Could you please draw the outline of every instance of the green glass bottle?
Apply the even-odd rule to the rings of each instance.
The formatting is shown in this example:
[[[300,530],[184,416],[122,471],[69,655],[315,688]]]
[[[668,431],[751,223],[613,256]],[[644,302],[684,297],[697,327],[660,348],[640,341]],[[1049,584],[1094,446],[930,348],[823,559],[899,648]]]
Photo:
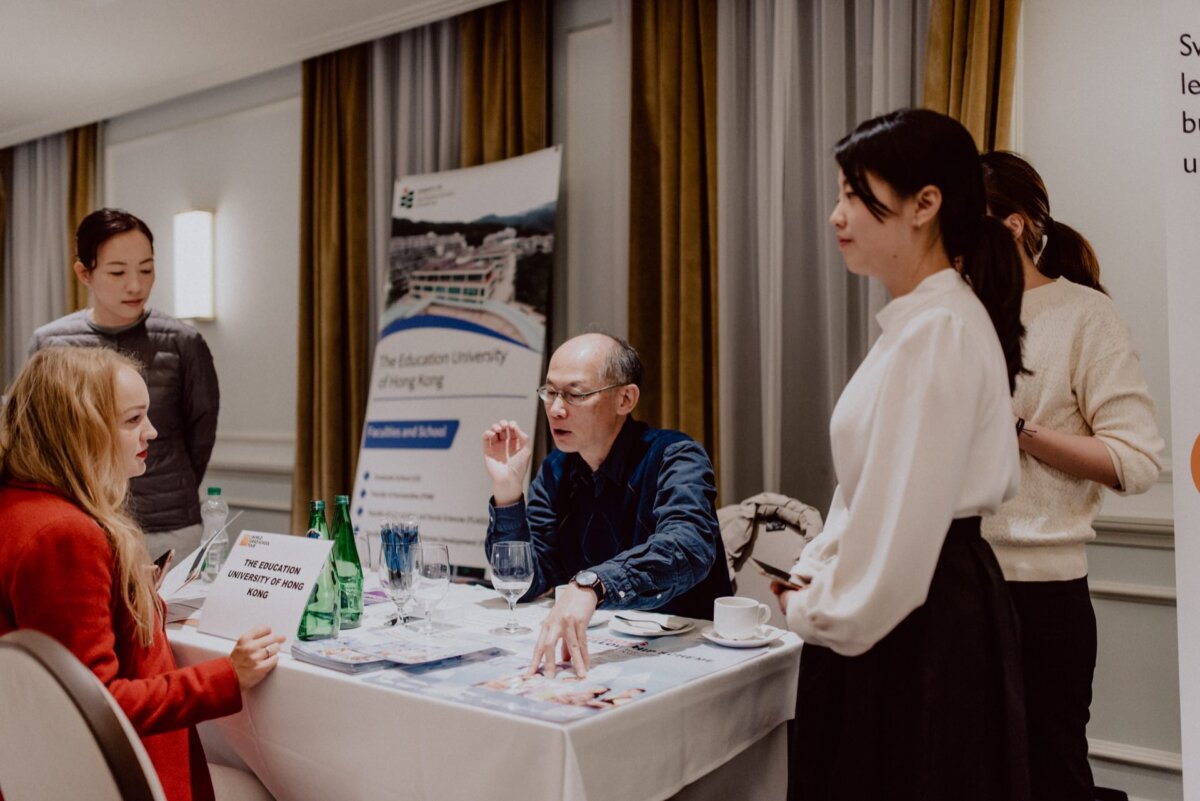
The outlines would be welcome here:
[[[301,640],[315,640],[336,637],[340,627],[340,595],[333,564],[333,551],[323,567],[311,593],[296,636]],[[312,500],[310,504],[310,517],[307,537],[331,539],[325,517],[325,505],[323,500]]]
[[[349,495],[335,495],[332,535],[335,542],[333,549],[333,557],[340,597],[340,628],[351,629],[361,625],[363,610],[363,573],[359,556],[354,538],[349,508]]]

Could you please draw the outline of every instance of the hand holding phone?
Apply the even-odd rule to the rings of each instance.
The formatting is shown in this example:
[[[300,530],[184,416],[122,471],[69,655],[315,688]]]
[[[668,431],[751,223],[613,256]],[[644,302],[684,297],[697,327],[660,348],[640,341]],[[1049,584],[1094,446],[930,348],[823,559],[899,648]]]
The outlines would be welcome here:
[[[796,582],[789,573],[779,568],[769,564],[755,557],[750,557],[761,574],[775,582],[793,590],[801,590],[805,589],[805,585]]]
[[[153,578],[155,590],[159,589],[169,570],[174,554],[174,549],[170,549],[153,561],[154,569]]]

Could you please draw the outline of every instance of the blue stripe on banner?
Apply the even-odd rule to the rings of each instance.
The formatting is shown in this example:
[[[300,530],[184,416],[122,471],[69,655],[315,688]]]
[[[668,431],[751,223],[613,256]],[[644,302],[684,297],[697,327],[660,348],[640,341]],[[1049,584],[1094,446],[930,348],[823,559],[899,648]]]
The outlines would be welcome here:
[[[423,421],[367,421],[363,447],[373,449],[417,449],[446,450],[451,447],[459,426],[460,420],[427,420]]]
[[[389,324],[379,335],[380,341],[393,333],[403,330],[419,328],[439,328],[460,330],[495,338],[529,350],[535,350],[525,344],[504,335],[492,329],[461,319],[429,314],[424,314],[406,318],[398,319]]]

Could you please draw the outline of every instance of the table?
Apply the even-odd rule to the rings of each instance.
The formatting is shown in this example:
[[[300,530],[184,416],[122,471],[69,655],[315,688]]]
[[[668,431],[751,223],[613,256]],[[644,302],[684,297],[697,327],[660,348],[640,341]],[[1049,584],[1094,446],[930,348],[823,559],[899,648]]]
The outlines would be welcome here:
[[[787,751],[785,725],[794,713],[800,641],[790,632],[748,661],[570,723],[556,723],[371,684],[371,674],[346,675],[284,657],[271,676],[247,695],[241,713],[200,726],[210,761],[249,767],[279,801],[343,799],[401,799],[519,801],[656,801],[660,799],[781,799],[785,796]],[[177,660],[184,666],[229,653],[232,642],[199,633],[193,626],[172,625],[168,632]],[[478,610],[498,606],[492,591],[455,585],[443,606],[442,619],[473,626]],[[368,607],[368,626],[379,624],[386,607]],[[698,627],[673,639],[705,644]]]

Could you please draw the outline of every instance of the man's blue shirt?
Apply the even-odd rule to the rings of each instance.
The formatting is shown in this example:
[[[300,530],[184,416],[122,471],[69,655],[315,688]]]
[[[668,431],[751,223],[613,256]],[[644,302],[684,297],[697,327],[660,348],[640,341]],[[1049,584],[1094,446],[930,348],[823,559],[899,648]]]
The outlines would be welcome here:
[[[631,418],[625,422],[605,460],[594,473],[579,455],[554,450],[547,456],[529,489],[528,500],[498,508],[490,504],[490,523],[485,546],[490,556],[492,542],[528,539],[533,545],[536,574],[526,600],[567,582],[581,569],[595,570],[605,587],[602,608],[653,609],[711,620],[714,598],[732,594],[714,505],[715,491],[712,465],[703,447],[682,432],[654,429]]]

